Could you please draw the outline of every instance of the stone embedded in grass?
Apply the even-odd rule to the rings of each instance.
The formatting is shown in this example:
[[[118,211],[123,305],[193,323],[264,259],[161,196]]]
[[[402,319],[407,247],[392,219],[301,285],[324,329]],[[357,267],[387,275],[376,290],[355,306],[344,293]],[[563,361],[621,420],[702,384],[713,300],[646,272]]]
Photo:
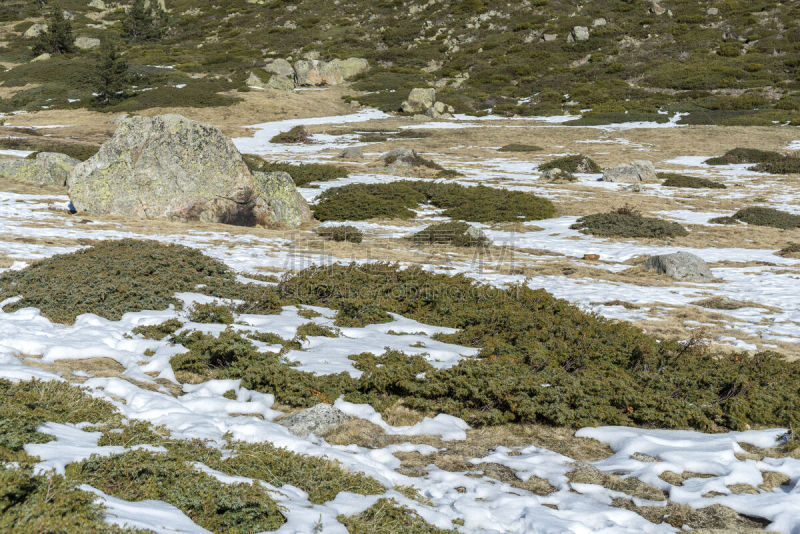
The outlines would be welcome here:
[[[541,176],[543,179],[553,183],[561,183],[576,182],[577,178],[571,173],[563,170],[559,168],[552,168],[543,172]]]
[[[671,254],[659,255],[651,256],[645,263],[646,268],[657,271],[660,274],[664,274],[678,280],[701,282],[713,281],[713,275],[704,260],[696,255],[682,251]]]
[[[608,182],[625,182],[632,183],[656,181],[657,177],[653,163],[646,160],[635,160],[627,164],[618,165],[604,170],[602,180]]]
[[[425,167],[437,170],[445,170],[440,165],[419,155],[415,150],[403,147],[391,150],[380,157],[385,166],[394,168],[405,167]]]

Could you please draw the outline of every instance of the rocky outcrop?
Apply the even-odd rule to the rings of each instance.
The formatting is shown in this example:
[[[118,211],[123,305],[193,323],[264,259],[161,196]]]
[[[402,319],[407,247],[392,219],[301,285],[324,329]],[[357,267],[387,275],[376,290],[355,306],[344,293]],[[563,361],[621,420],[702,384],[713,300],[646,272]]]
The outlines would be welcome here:
[[[624,182],[629,183],[653,181],[657,180],[656,172],[652,162],[644,160],[636,160],[627,164],[623,164],[610,168],[604,170],[602,180],[609,182]]]
[[[278,58],[269,63],[263,67],[264,70],[271,73],[291,79],[295,78],[295,71],[291,64],[286,59]]]
[[[80,36],[74,40],[75,46],[80,49],[91,49],[98,48],[101,44],[101,40],[97,38],[93,38],[85,36]]]
[[[317,60],[299,60],[294,64],[295,78],[296,84],[303,86],[338,85],[360,73],[367,71],[369,67],[367,60],[360,58],[350,58],[345,60],[335,59],[329,62]]]
[[[693,254],[681,251],[677,253],[651,256],[645,263],[645,268],[657,271],[660,274],[664,274],[678,280],[701,282],[708,282],[713,280],[713,276],[705,261]]]
[[[26,30],[23,34],[23,38],[35,38],[42,34],[46,32],[48,28],[48,24],[35,23]]]
[[[48,152],[40,152],[32,159],[22,159],[18,158],[0,159],[0,176],[14,180],[40,185],[51,185],[64,186],[71,171],[81,162],[64,154]]]
[[[381,159],[386,166],[397,167],[407,167],[416,165],[419,160],[419,155],[413,150],[405,147],[401,147],[390,151],[382,155]]]
[[[450,106],[436,100],[436,90],[433,88],[415,88],[410,91],[408,98],[401,104],[401,112],[412,114],[423,114],[427,117],[432,118],[452,118],[453,108]]]
[[[568,42],[585,41],[589,39],[589,29],[584,26],[575,26],[570,33],[567,38]]]
[[[312,407],[299,411],[284,418],[277,422],[284,426],[293,434],[299,437],[305,437],[311,434],[319,436],[329,432],[333,430],[343,423],[352,418],[337,408],[328,404],[321,403]]]
[[[106,6],[103,0],[92,0],[88,3],[88,7],[91,8],[101,10],[105,10]]]
[[[160,218],[245,225],[282,225],[295,226],[310,219],[308,208],[292,184],[280,179],[254,177],[232,142],[215,127],[172,114],[153,117],[133,117],[123,120],[112,138],[102,146],[96,155],[74,168],[67,181],[72,202],[78,212],[146,218]]]

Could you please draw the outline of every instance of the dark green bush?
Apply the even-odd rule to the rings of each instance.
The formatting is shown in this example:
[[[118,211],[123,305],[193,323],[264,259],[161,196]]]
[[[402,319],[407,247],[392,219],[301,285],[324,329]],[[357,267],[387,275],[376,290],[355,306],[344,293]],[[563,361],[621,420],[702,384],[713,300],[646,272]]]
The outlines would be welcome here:
[[[348,225],[335,226],[319,227],[316,231],[317,234],[326,239],[338,242],[344,242],[361,243],[363,239],[363,233],[356,227]]]
[[[499,151],[504,152],[532,152],[544,150],[540,147],[535,145],[531,145],[515,143],[505,145],[498,149]]]
[[[752,168],[753,170],[775,174],[800,174],[800,156],[796,155],[786,155],[786,156],[758,164]]]
[[[290,175],[297,186],[302,186],[308,183],[318,181],[328,181],[347,177],[348,173],[347,169],[335,165],[311,163],[312,164],[297,164],[273,162],[268,162],[257,156],[249,155],[245,155],[244,159],[251,171],[270,172],[280,171],[281,172],[286,172]]]
[[[135,334],[141,335],[147,339],[162,339],[172,334],[184,325],[178,319],[170,319],[168,320],[156,325],[135,327],[132,331]]]
[[[188,310],[189,314],[188,316],[190,321],[198,323],[221,324],[232,324],[234,321],[234,317],[230,307],[223,305],[211,303],[202,304],[197,302]]]
[[[705,161],[706,164],[713,165],[742,164],[751,163],[755,164],[760,163],[766,163],[785,157],[777,152],[745,148],[736,148],[726,152],[723,156],[711,158]]]
[[[270,142],[275,143],[293,144],[300,143],[311,143],[311,138],[309,133],[304,126],[298,125],[285,132],[281,132],[270,139]]]
[[[311,322],[299,326],[297,329],[297,336],[303,340],[309,336],[317,336],[335,338],[340,335],[334,330],[328,327]]]
[[[665,238],[683,236],[689,234],[680,224],[659,219],[646,217],[633,213],[610,212],[582,217],[570,227],[585,233],[603,237],[652,238]]]
[[[761,207],[750,207],[740,210],[732,216],[733,218],[746,223],[761,226],[766,226],[784,229],[792,229],[800,227],[800,215],[796,215],[771,208]]]
[[[466,232],[472,227],[465,222],[445,222],[431,225],[421,231],[410,236],[410,239],[417,244],[446,244],[454,246],[472,247],[473,246],[488,246],[492,243],[484,236],[475,237]]]
[[[689,176],[673,173],[658,173],[658,177],[665,181],[661,184],[666,187],[693,188],[705,188],[726,189],[725,185],[719,182],[696,177]]]
[[[320,220],[363,220],[373,218],[412,218],[415,214],[410,210],[424,201],[445,210],[443,215],[456,219],[475,222],[533,220],[548,218],[555,215],[555,209],[550,201],[525,193],[481,186],[467,187],[455,184],[421,181],[401,181],[383,184],[353,184],[328,190],[321,195],[318,203],[314,208],[314,216]]]
[[[539,165],[538,170],[544,171],[557,168],[570,173],[596,173],[601,171],[600,167],[592,159],[587,156],[578,154],[563,157],[552,160],[543,164]]]
[[[431,526],[413,510],[400,506],[393,500],[383,498],[378,500],[375,504],[363,512],[353,516],[346,516],[342,515],[337,518],[347,529],[350,534],[374,534],[380,532],[399,534],[455,534],[456,530],[444,530]]]

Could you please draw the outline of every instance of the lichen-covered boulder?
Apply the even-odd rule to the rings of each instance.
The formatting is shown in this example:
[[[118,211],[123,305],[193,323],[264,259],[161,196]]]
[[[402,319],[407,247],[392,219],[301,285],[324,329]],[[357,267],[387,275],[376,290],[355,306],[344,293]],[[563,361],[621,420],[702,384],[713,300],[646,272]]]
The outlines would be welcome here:
[[[32,159],[22,159],[18,158],[0,159],[0,176],[19,181],[40,185],[51,185],[64,186],[71,171],[80,161],[64,154],[48,152],[40,152]]]
[[[35,38],[44,33],[48,30],[48,25],[41,23],[33,23],[23,34],[23,38],[29,39],[31,38]]]
[[[652,162],[645,160],[635,160],[627,164],[623,164],[610,168],[604,170],[602,180],[609,182],[625,182],[629,183],[640,182],[656,181],[657,177],[655,168]]]
[[[94,38],[86,36],[80,36],[76,38],[74,43],[77,48],[86,50],[91,49],[98,48],[101,44],[101,40],[97,38]]]
[[[436,92],[434,88],[415,88],[410,91],[408,98],[402,103],[401,109],[404,113],[424,113],[434,105],[436,101]]]
[[[278,423],[286,427],[293,434],[300,437],[305,437],[311,434],[322,435],[331,431],[352,418],[337,408],[328,404],[321,403],[311,407],[300,411],[290,415],[278,421]]]
[[[660,274],[664,274],[678,280],[701,282],[708,282],[713,280],[713,275],[705,261],[701,258],[688,252],[681,251],[676,253],[651,256],[645,263],[646,268],[657,271]]]
[[[324,85],[338,85],[358,74],[367,70],[369,66],[365,59],[357,58],[350,58],[345,60],[335,59],[329,62],[317,60],[299,60],[294,64],[295,78],[297,85],[315,86]]]
[[[266,172],[254,171],[255,191],[257,195],[256,204],[256,211],[267,214],[270,220],[294,227],[312,221],[312,214],[304,198],[298,193],[294,182],[289,174],[285,172]]]
[[[281,58],[277,58],[263,67],[265,71],[289,78],[293,78],[295,75],[295,71],[291,64],[285,59]]]
[[[271,199],[263,197],[269,193],[260,190],[253,175],[233,143],[216,127],[190,120],[179,115],[171,114],[153,117],[133,117],[123,120],[112,138],[102,146],[96,155],[75,167],[67,180],[70,196],[76,211],[94,214],[110,214],[143,218],[160,218],[245,225],[297,224],[297,218],[280,219],[280,209],[269,209]]]

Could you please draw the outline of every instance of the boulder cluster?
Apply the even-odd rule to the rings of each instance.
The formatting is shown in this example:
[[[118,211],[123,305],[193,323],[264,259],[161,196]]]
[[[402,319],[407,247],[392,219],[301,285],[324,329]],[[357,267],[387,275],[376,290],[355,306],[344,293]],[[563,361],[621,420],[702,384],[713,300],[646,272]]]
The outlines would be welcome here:
[[[367,60],[360,58],[336,59],[329,61],[323,61],[315,58],[299,60],[293,64],[282,58],[278,58],[265,65],[262,69],[268,76],[260,75],[252,71],[247,81],[249,87],[265,89],[291,90],[297,86],[329,86],[338,85],[369,69]]]
[[[401,110],[405,113],[425,115],[430,118],[451,118],[454,111],[453,107],[442,102],[436,100],[436,90],[433,88],[413,88],[408,97],[401,105]]]

